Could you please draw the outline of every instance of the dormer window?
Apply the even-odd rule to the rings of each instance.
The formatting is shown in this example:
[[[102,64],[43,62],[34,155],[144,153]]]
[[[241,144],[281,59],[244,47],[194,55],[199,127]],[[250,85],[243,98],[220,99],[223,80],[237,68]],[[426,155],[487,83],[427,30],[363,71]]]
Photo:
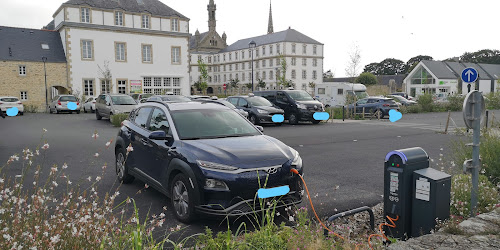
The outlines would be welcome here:
[[[171,21],[171,31],[173,31],[178,32],[179,30],[179,20],[176,18],[172,18]]]
[[[48,44],[43,43],[42,45],[41,43],[41,48],[45,50],[49,50],[50,48]]]
[[[116,11],[115,14],[115,25],[120,26],[124,26],[124,23],[123,12],[119,11]]]
[[[142,28],[147,29],[151,28],[150,27],[150,16],[146,14],[143,14],[142,17]]]
[[[86,23],[90,23],[90,9],[88,8],[82,7],[81,10],[80,15],[81,13],[81,22]]]

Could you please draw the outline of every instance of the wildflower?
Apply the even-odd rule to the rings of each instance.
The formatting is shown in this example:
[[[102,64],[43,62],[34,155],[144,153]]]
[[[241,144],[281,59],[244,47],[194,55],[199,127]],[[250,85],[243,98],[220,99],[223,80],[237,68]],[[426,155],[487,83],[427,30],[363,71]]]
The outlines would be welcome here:
[[[67,164],[68,163],[64,163],[62,167],[62,169],[66,169],[68,167]]]
[[[133,148],[131,144],[128,144],[130,145],[126,148],[127,152],[127,153],[133,151]]]
[[[16,175],[15,178],[21,178],[23,176],[21,175]]]
[[[149,186],[148,184],[145,184],[145,187],[146,189],[150,187]]]
[[[107,165],[103,165],[102,168],[104,171],[107,167]]]
[[[31,166],[32,165],[32,161],[31,160],[27,163]]]
[[[294,217],[293,216],[289,216],[289,220],[290,222],[294,222]]]
[[[164,218],[165,216],[166,215],[162,212],[161,214],[160,212],[159,218]]]
[[[167,210],[167,207],[165,206],[163,206],[163,210]],[[500,184],[499,183],[499,185],[500,185]]]
[[[57,182],[53,181],[52,180],[52,184],[56,187],[58,186]]]
[[[92,136],[92,138],[96,140],[99,136],[96,130]]]
[[[165,219],[163,219],[159,221],[158,224],[159,227],[162,227],[163,223],[164,223]]]
[[[39,153],[39,150],[36,150],[36,154],[38,157]]]
[[[100,175],[99,177],[98,175],[95,180],[98,181],[102,180],[101,179]]]
[[[106,144],[105,143],[107,149],[111,144],[113,140],[108,141]]]
[[[43,128],[43,131],[44,133],[47,132],[47,129]]]
[[[99,153],[95,153],[95,155],[93,156],[98,157],[99,155]]]
[[[51,174],[52,174],[58,171],[57,167],[52,167],[51,170]]]
[[[180,224],[176,226],[176,229],[179,230],[181,229],[181,225]]]
[[[45,143],[42,147],[42,149],[46,150],[47,149],[49,148],[49,144],[47,143]]]
[[[4,179],[2,178],[0,178],[0,184],[3,183],[4,183]]]
[[[276,216],[280,216],[280,213],[278,212],[277,211]]]
[[[131,199],[129,197],[126,201],[127,204],[131,203]]]
[[[67,185],[69,185],[73,184],[72,183],[69,179],[67,183],[69,184]]]
[[[92,176],[90,176],[86,179],[90,182],[92,178],[90,177]]]

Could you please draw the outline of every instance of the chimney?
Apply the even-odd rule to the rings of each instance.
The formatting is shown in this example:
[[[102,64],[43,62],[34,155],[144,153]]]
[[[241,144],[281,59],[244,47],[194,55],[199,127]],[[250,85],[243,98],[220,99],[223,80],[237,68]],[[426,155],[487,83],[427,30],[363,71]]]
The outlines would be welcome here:
[[[10,46],[9,49],[9,56],[12,56],[12,51]]]

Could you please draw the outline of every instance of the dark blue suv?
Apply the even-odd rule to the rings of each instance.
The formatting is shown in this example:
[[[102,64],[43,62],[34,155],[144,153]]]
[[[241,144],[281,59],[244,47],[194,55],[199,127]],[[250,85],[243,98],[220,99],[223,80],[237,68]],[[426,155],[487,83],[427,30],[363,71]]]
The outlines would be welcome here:
[[[232,109],[219,104],[192,102],[182,103],[148,102],[141,105],[131,113],[128,120],[124,121],[117,137],[115,147],[117,178],[124,183],[129,183],[138,178],[171,198],[176,217],[181,221],[186,223],[192,221],[198,213],[226,216],[238,216],[260,211],[259,202],[255,202],[258,189],[262,187],[267,179],[267,188],[289,185],[290,193],[280,197],[278,207],[289,206],[300,203],[302,198],[302,186],[297,175],[291,174],[290,169],[297,169],[301,175],[303,171],[302,160],[297,151],[278,140],[262,133],[262,127],[257,127]]]

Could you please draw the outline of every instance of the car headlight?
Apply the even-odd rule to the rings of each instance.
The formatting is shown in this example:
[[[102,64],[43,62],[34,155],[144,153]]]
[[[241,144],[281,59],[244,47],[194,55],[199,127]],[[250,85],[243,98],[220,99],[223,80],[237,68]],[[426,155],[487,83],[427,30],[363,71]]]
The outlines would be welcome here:
[[[302,166],[302,160],[298,152],[294,149],[290,147],[289,147],[291,151],[294,158],[293,159],[291,165],[297,167],[295,168],[300,169]]]
[[[297,106],[297,108],[302,109],[307,109],[306,105],[302,104],[296,104]]]
[[[257,112],[263,114],[265,114],[270,113],[268,111],[260,109],[257,109]]]
[[[239,169],[236,167],[226,165],[222,164],[205,161],[197,160],[198,166],[203,169],[208,170],[223,172],[231,172]]]
[[[214,179],[206,179],[205,182],[205,188],[214,189],[218,189],[229,190],[229,189],[226,183],[222,181]]]

